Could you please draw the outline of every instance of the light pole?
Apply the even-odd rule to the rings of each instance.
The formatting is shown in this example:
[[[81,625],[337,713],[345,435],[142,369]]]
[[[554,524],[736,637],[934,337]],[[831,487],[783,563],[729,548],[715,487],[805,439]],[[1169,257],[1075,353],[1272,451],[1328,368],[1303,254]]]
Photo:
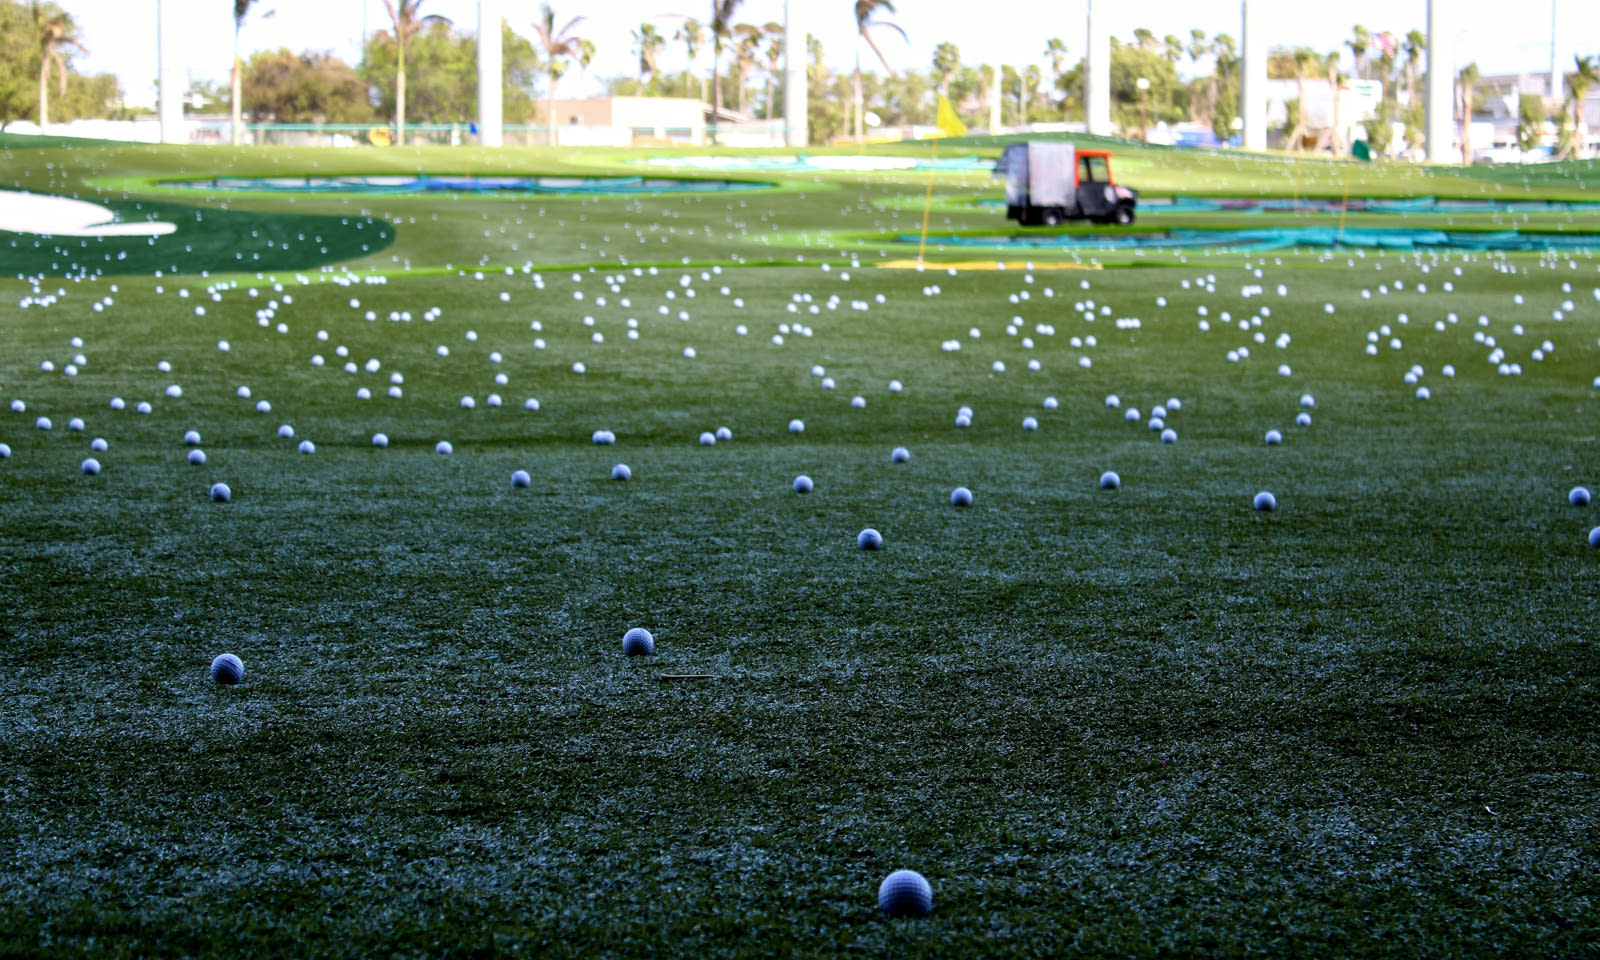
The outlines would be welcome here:
[[[1148,140],[1146,111],[1147,93],[1150,87],[1150,81],[1145,77],[1140,76],[1135,83],[1139,93],[1140,115],[1140,138],[1143,142]]]

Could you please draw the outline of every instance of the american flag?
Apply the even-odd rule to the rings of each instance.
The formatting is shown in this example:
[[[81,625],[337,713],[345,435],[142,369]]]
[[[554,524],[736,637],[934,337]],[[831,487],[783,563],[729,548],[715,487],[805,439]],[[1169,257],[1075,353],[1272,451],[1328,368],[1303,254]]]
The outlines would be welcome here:
[[[1381,50],[1383,55],[1392,57],[1398,55],[1399,43],[1395,35],[1389,32],[1383,32],[1372,36],[1373,43]]]

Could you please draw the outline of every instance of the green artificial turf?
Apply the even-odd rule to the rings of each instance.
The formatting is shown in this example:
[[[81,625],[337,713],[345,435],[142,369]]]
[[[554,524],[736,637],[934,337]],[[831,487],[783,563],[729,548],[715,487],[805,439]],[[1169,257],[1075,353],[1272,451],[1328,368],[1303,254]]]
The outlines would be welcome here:
[[[874,174],[747,196],[511,200],[459,197],[194,199],[203,213],[384,218],[393,246],[320,267],[154,277],[145,271],[0,283],[0,648],[0,955],[576,956],[1588,956],[1597,951],[1600,552],[1586,545],[1600,514],[1566,503],[1571,486],[1595,486],[1600,273],[1592,256],[1196,253],[1141,270],[880,270],[876,247],[803,245],[806,231],[904,232],[911,215],[889,202],[924,186]],[[460,154],[403,151],[11,150],[0,183],[91,192],[96,178],[428,168]],[[926,920],[888,920],[876,909],[877,882],[901,866],[930,878],[936,907]],[[654,631],[658,657],[628,661],[619,641],[632,625]],[[205,668],[222,651],[244,659],[244,683],[219,688]],[[995,212],[942,211],[943,231],[994,228]],[[1141,420],[1175,396],[1170,446]],[[79,471],[94,436],[109,441],[98,477]],[[561,169],[540,151],[507,151],[513,166]],[[982,180],[950,176],[938,191],[970,198]],[[1524,372],[1501,376],[1480,331]],[[201,433],[206,465],[186,463],[188,429]],[[887,539],[876,554],[854,548],[868,525]],[[695,438],[726,424],[734,439],[705,448]],[[1276,493],[1276,512],[1250,508],[1258,490]],[[972,508],[948,504],[955,485],[973,489]],[[176,201],[128,186],[129,202]],[[1402,379],[1417,364],[1430,400]]]

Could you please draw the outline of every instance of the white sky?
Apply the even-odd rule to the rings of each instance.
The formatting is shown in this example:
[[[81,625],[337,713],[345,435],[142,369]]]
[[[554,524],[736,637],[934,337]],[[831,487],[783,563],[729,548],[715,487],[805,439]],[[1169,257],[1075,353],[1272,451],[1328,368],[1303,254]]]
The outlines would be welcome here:
[[[899,0],[893,20],[908,33],[909,44],[887,30],[878,40],[893,68],[927,70],[934,47],[943,40],[957,42],[965,63],[1043,64],[1044,39],[1059,35],[1074,63],[1083,54],[1086,0],[988,0],[980,5],[954,0]],[[1486,73],[1549,71],[1552,6],[1558,9],[1558,60],[1568,70],[1573,53],[1600,54],[1600,3],[1571,0],[1532,0],[1526,6],[1498,0],[1436,0],[1457,9],[1455,64],[1477,61]],[[156,0],[57,0],[76,18],[91,54],[79,59],[80,70],[118,73],[130,102],[154,105]],[[352,63],[358,60],[363,27],[376,31],[388,20],[381,0],[261,0],[257,9],[276,11],[270,19],[253,13],[241,37],[245,51],[277,48],[329,50]],[[1329,51],[1349,37],[1352,24],[1399,34],[1425,27],[1425,0],[1344,0],[1332,3],[1272,0],[1262,18],[1269,45],[1306,45]],[[635,73],[629,32],[645,20],[655,20],[669,36],[677,24],[661,16],[672,12],[707,18],[711,0],[601,0],[587,4],[556,0],[558,23],[583,12],[591,17],[578,32],[594,42],[597,56],[586,77],[573,73],[561,83],[562,96],[598,93],[598,78]],[[1126,40],[1138,26],[1186,37],[1191,27],[1240,36],[1240,0],[1101,0],[1113,34]],[[164,0],[168,16],[177,17],[176,42],[191,78],[222,81],[228,76],[232,39],[232,4],[223,0]],[[829,66],[847,70],[854,56],[853,2],[793,0],[823,44]],[[424,0],[421,12],[449,16],[465,31],[476,32],[477,0]],[[539,5],[532,0],[499,0],[510,25],[529,36]],[[755,23],[783,20],[783,0],[745,0],[737,19]],[[673,72],[683,69],[682,46],[670,43],[661,68]]]

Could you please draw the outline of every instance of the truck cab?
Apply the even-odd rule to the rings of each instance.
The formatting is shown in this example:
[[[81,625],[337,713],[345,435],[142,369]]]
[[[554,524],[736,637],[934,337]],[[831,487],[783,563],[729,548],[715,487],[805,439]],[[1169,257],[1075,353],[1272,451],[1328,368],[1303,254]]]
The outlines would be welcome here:
[[[1100,223],[1131,224],[1134,220],[1138,194],[1135,190],[1116,184],[1112,176],[1109,150],[1078,150],[1073,144],[1064,142],[1026,142],[1007,145],[994,170],[994,175],[1005,179],[1007,217],[1024,226],[1053,226],[1069,220],[1089,220]]]

